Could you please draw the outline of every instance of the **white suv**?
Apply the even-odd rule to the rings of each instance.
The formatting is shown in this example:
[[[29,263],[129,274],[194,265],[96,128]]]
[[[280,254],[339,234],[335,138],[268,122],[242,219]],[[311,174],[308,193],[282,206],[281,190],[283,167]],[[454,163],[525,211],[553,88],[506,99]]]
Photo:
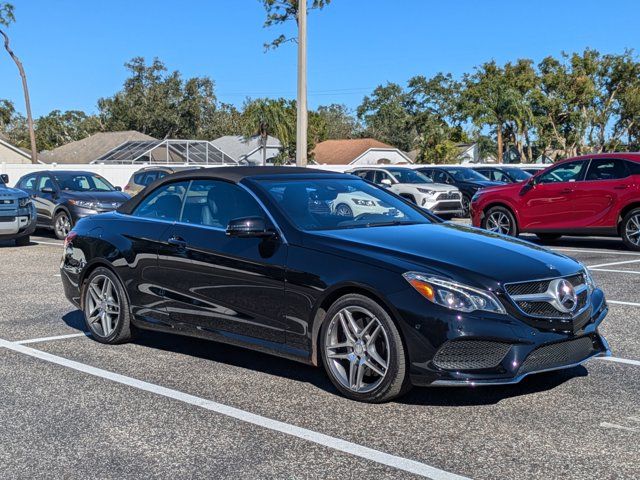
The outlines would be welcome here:
[[[377,185],[387,188],[391,191],[415,203],[419,206],[428,209],[438,215],[456,216],[463,213],[462,196],[458,188],[444,184],[435,183],[427,176],[410,168],[404,167],[388,166],[390,167],[360,167],[347,172],[358,176]]]

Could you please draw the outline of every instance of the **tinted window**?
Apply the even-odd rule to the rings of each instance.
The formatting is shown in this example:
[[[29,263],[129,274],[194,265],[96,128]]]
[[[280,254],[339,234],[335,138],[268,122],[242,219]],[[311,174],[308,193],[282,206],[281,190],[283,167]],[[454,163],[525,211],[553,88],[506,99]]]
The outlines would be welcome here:
[[[573,182],[582,180],[584,176],[584,170],[587,162],[583,161],[575,161],[573,162],[564,163],[552,169],[538,177],[538,183],[548,183],[569,182]]]
[[[590,181],[599,180],[612,180],[624,178],[628,176],[628,173],[624,161],[617,159],[595,159],[591,161],[587,174],[586,180]]]
[[[142,179],[142,185],[147,186],[154,182],[158,177],[156,171],[148,171],[150,172],[146,172]]]
[[[629,171],[630,175],[640,175],[640,162],[628,161],[627,162],[627,167]]]
[[[484,181],[488,180],[486,177],[470,168],[461,167],[459,168],[447,168],[447,172],[452,176],[458,181]]]
[[[38,182],[38,190],[41,191],[46,188],[49,189],[54,189],[54,185],[51,176],[45,174],[41,176]]]
[[[361,178],[366,179],[367,179],[368,174],[369,172],[365,170],[360,170],[362,171],[358,171],[354,172],[354,176],[355,175]]]
[[[165,185],[156,189],[143,200],[134,210],[133,214],[140,217],[160,219],[170,221],[177,221],[180,217],[182,206],[182,201],[187,190],[189,182],[179,182]]]
[[[388,169],[388,172],[392,175],[401,183],[411,184],[430,183],[434,183],[431,179],[425,175],[417,171],[410,169],[406,169]]]
[[[431,176],[434,182],[439,183],[451,183],[450,177],[448,175],[444,170],[438,170],[433,172]]]
[[[527,180],[532,176],[531,173],[530,173],[519,168],[507,168],[509,169],[505,169],[505,170],[513,180],[518,181],[516,182]]]
[[[54,177],[61,190],[72,191],[113,191],[114,187],[105,179],[98,175],[86,173],[80,173],[76,174],[54,174]]]
[[[383,226],[422,223],[430,223],[429,219],[419,211],[381,188],[376,187],[359,179],[321,179],[260,181],[261,185],[294,225],[303,230],[326,230]],[[338,205],[353,205],[353,217],[338,214]]]
[[[381,170],[371,172],[375,174],[374,179],[374,183],[381,185],[383,180],[387,180],[392,183],[394,183],[390,175],[387,173]]]
[[[30,190],[34,190],[36,185],[37,174],[31,174],[33,175],[28,175],[22,178],[18,183],[17,188],[22,189]]]
[[[198,180],[191,182],[187,193],[181,218],[181,222],[227,229],[230,220],[245,217],[265,217],[264,212],[251,195],[241,187],[224,181],[216,181]]]

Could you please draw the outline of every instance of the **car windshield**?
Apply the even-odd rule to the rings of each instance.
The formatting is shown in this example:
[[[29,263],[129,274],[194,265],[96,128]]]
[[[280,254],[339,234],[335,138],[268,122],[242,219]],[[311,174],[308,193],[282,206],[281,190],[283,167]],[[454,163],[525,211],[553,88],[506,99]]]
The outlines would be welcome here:
[[[405,168],[397,169],[386,169],[399,183],[410,184],[433,183],[433,182],[430,178],[423,174],[414,170]]]
[[[410,206],[395,196],[358,178],[350,179],[315,179],[283,180],[263,180],[259,182],[273,200],[296,227],[303,230],[328,230],[432,223],[426,214],[414,207]]]
[[[57,174],[53,176],[61,189],[67,191],[114,191],[115,189],[107,180],[95,174],[83,173],[76,174]]]
[[[506,169],[506,172],[517,182],[526,180],[532,176],[531,173],[526,172],[519,168],[508,168],[510,169]]]
[[[447,168],[446,171],[454,177],[458,181],[486,181],[490,179],[481,174],[470,168]]]

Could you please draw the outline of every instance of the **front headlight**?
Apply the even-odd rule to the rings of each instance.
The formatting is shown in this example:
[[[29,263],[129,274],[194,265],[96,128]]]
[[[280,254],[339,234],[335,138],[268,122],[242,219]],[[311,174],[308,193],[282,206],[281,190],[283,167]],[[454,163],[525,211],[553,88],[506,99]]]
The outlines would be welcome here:
[[[479,310],[503,314],[507,312],[493,293],[455,282],[436,277],[429,276],[418,272],[407,272],[402,275],[420,294],[430,301],[434,303],[450,309],[465,312],[471,312]]]
[[[433,190],[424,188],[417,188],[418,191],[425,194],[432,195],[435,193],[437,193]]]
[[[18,199],[18,203],[20,208],[28,207],[32,202],[30,198],[29,197],[26,197]]]
[[[79,200],[70,199],[69,202],[73,205],[83,208],[91,209],[95,209],[96,205],[95,203],[91,201]]]
[[[351,199],[356,205],[363,206],[367,206],[371,207],[375,206],[375,202],[371,200],[366,200],[353,198]]]
[[[587,285],[589,293],[593,292],[597,287],[597,285],[590,272],[587,267],[583,265],[584,270],[583,271],[584,276],[586,285]]]

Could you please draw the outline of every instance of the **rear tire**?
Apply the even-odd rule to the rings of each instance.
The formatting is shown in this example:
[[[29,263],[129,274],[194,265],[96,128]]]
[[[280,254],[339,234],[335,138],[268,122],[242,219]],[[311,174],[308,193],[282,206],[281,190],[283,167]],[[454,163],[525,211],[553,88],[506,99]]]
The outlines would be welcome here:
[[[342,395],[354,400],[371,403],[380,403],[389,401],[407,392],[411,386],[408,375],[407,358],[399,330],[387,312],[378,304],[368,297],[357,294],[348,294],[338,299],[328,310],[322,327],[318,347],[321,352],[323,364],[330,379]]]
[[[131,316],[127,295],[118,277],[110,269],[103,267],[97,267],[89,276],[83,285],[82,296],[82,308],[84,313],[86,327],[96,341],[107,344],[117,344],[129,342],[133,337],[132,333]]]
[[[30,236],[28,235],[17,238],[15,241],[15,245],[21,247],[27,246],[30,245]]]
[[[540,241],[544,242],[553,241],[558,239],[562,237],[562,235],[561,234],[541,233],[537,233],[536,235]]]
[[[621,223],[620,232],[621,230],[621,236],[624,243],[629,249],[636,251],[640,251],[640,208],[636,208],[626,214]]]
[[[511,211],[504,207],[500,206],[496,206],[490,208],[486,213],[482,221],[482,228],[492,232],[513,236],[517,236],[518,232],[517,223]]]

